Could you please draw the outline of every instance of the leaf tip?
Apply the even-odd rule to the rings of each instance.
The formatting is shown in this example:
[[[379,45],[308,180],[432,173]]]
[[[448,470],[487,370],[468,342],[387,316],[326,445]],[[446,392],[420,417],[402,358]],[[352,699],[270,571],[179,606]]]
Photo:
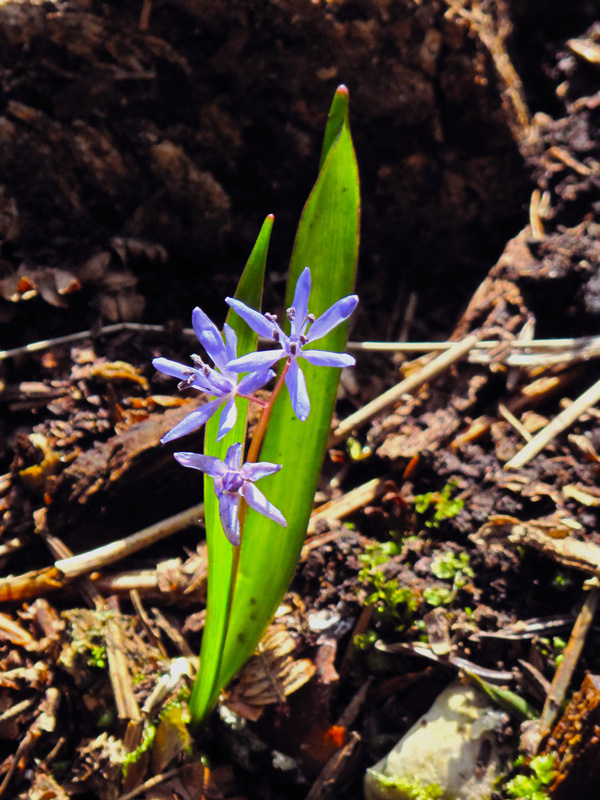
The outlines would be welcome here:
[[[346,85],[345,84],[341,84],[336,90],[336,94],[339,95],[343,95],[347,97],[349,96],[349,91]]]
[[[274,216],[275,215],[271,213],[267,215],[266,219],[271,221],[272,222],[273,222],[275,218]]]

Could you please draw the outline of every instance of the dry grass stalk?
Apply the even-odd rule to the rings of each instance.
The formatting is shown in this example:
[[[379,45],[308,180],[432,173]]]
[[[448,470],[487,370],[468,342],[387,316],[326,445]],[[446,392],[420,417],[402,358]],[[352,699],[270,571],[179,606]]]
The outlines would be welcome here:
[[[528,140],[532,133],[531,115],[526,100],[522,82],[507,51],[506,42],[512,30],[505,3],[499,0],[495,5],[498,21],[483,10],[480,3],[476,0],[446,0],[449,7],[449,16],[455,16],[468,22],[470,29],[488,51],[501,83],[501,91],[507,113],[508,122],[517,142],[522,143]]]
[[[319,521],[324,520],[328,521],[339,520],[362,508],[373,501],[384,493],[386,488],[386,478],[376,478],[352,490],[340,497],[323,504],[313,511],[311,515],[307,532],[309,535],[315,533]]]
[[[116,562],[153,544],[185,528],[198,523],[204,512],[204,504],[199,504],[170,517],[129,536],[90,551],[68,558],[61,559],[55,563],[55,567],[63,573],[66,579],[72,579],[93,570],[97,570]]]
[[[341,422],[333,432],[328,443],[331,446],[342,441],[356,429],[360,428],[376,416],[400,400],[403,395],[414,391],[428,381],[442,373],[453,364],[463,358],[482,337],[478,334],[471,334],[461,341],[454,343],[450,349],[431,361],[416,373],[411,375]]]
[[[539,729],[542,738],[549,732],[560,710],[574,670],[578,661],[600,599],[599,589],[595,587],[587,592],[567,645],[563,652],[563,657],[556,671],[541,714]]]
[[[600,401],[600,381],[597,381],[570,405],[561,412],[511,459],[504,465],[504,469],[520,469],[533,458],[561,432],[572,425],[585,411]]]
[[[132,681],[126,657],[122,632],[117,617],[109,620],[106,638],[106,645],[110,680],[113,691],[118,718],[137,722],[141,721],[141,713],[133,691]]]

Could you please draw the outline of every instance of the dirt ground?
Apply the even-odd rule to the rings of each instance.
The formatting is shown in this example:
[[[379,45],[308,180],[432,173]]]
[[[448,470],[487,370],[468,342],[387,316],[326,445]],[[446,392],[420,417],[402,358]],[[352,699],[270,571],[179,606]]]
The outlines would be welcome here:
[[[550,797],[593,798],[598,781],[600,641],[594,620],[599,569],[600,374],[595,372],[600,346],[600,21],[595,3],[440,0],[333,0],[329,2],[181,0],[14,2],[0,4],[0,409],[0,798],[361,798],[363,772],[389,750],[454,676],[471,674],[518,694],[535,712],[528,722],[514,709],[503,737],[512,756],[558,753]],[[195,348],[188,329],[193,305],[222,322],[225,296],[231,293],[266,213],[276,214],[264,305],[279,307],[297,218],[316,175],[322,131],[335,86],[349,86],[352,131],[362,176],[362,233],[357,289],[361,302],[349,338],[354,342],[408,342],[392,351],[355,347],[357,368],[344,377],[314,514],[294,581],[261,649],[228,690],[205,733],[193,741],[185,725],[185,703],[204,625],[207,568],[198,477],[179,467],[159,439],[201,399],[180,393],[150,365],[157,354],[182,361]],[[83,564],[70,558],[142,531],[144,545],[111,558],[95,551]],[[395,386],[384,407],[370,404]]]

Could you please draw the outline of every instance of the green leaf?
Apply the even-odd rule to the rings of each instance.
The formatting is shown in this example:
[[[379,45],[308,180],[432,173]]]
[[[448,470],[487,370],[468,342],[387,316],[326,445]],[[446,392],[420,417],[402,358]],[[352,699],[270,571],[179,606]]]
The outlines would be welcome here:
[[[298,560],[305,535],[330,428],[340,370],[303,364],[312,410],[304,424],[295,417],[286,390],[276,400],[259,459],[283,465],[280,472],[261,481],[260,488],[271,502],[282,511],[288,523],[286,530],[249,509],[243,533],[238,574],[221,666],[212,701],[253,652],[286,591]],[[327,154],[301,217],[291,261],[286,306],[290,306],[297,280],[304,267],[309,265],[312,275],[311,312],[318,316],[337,300],[353,292],[358,252],[359,226],[359,186],[357,165],[348,124],[348,98],[346,90],[339,90],[335,97],[327,135],[328,141]],[[346,325],[341,325],[319,342],[319,348],[343,352],[347,336]],[[340,124],[334,136],[333,124]]]
[[[476,685],[495,703],[509,713],[522,720],[527,720],[539,718],[538,712],[519,695],[512,691],[495,686],[474,673],[465,670],[467,677]]]
[[[231,602],[231,586],[234,549],[223,532],[218,513],[218,504],[212,478],[204,477],[205,520],[209,566],[206,624],[203,633],[199,675],[194,685],[189,706],[192,723],[198,725],[209,708],[214,694],[226,635]],[[256,308],[260,308],[268,247],[274,218],[270,215],[266,218],[240,280],[235,296],[243,302]],[[205,453],[223,459],[230,444],[245,441],[249,401],[237,398],[236,402],[238,413],[237,421],[232,431],[219,442],[216,441],[219,422],[219,412],[210,419],[205,428]],[[238,355],[256,350],[257,335],[231,310],[226,319],[238,336]]]
[[[347,119],[349,94],[347,88],[342,84],[336,91],[333,101],[328,114],[321,154],[319,166],[319,172],[322,168],[332,146],[340,134]]]

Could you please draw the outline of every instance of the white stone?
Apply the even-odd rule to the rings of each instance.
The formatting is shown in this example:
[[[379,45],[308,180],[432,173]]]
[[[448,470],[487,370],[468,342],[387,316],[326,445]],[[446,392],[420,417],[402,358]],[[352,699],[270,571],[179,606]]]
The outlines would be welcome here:
[[[440,694],[433,705],[402,738],[389,754],[368,770],[365,779],[365,800],[427,800],[435,798],[442,800],[488,800],[503,759],[496,733],[506,719],[506,714],[491,706],[488,698],[479,689],[455,682]]]

